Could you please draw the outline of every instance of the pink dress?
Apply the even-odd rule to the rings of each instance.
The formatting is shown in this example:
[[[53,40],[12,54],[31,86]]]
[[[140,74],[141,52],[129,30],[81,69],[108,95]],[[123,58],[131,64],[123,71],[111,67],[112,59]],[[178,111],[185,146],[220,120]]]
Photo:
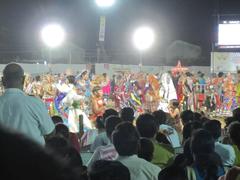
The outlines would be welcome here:
[[[111,86],[110,79],[105,87],[104,85],[102,88],[102,90],[104,95],[110,95],[111,91]]]

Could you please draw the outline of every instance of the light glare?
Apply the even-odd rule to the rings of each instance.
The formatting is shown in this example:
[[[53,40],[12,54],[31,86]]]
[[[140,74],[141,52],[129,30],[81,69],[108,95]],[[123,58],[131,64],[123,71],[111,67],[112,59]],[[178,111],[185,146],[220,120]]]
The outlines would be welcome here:
[[[115,0],[95,0],[96,4],[100,7],[109,7],[113,6],[113,5],[115,2]]]
[[[137,48],[142,51],[143,50],[145,50],[151,47],[154,41],[154,33],[152,29],[148,27],[142,27],[138,29],[137,29],[134,34],[133,39],[134,44],[136,47]]]
[[[53,48],[57,47],[61,45],[65,39],[65,34],[64,30],[60,25],[56,24],[50,24],[52,25],[48,25],[43,28],[41,32],[41,36],[44,43],[51,48]]]

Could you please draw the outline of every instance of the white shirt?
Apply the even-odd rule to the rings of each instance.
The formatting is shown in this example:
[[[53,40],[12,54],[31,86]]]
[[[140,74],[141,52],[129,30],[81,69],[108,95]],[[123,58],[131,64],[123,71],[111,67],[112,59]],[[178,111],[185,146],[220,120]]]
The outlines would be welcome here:
[[[76,101],[83,101],[84,97],[85,96],[78,95],[75,89],[73,84],[69,84],[68,87],[69,87],[67,95],[66,95],[62,101],[64,107],[68,107],[69,109],[68,116],[68,120],[69,132],[74,133],[78,133],[79,131],[79,115],[83,115],[83,121],[84,127],[86,127],[88,129],[92,129],[92,125],[90,121],[84,112],[79,108],[75,108],[72,106],[75,100]]]
[[[98,147],[95,151],[93,155],[89,161],[88,164],[88,170],[90,171],[94,162],[96,162],[98,160],[116,160],[118,158],[118,154],[113,144],[108,144],[110,145],[102,146]]]
[[[232,146],[224,144],[217,142],[215,142],[215,151],[221,158],[224,166],[233,166],[236,158],[235,152]]]
[[[44,135],[48,135],[53,131],[55,127],[49,115],[46,107],[43,102],[39,99],[35,97],[26,95],[22,90],[13,88],[9,88],[11,89],[6,89],[5,93],[0,97],[0,123],[4,126],[11,129],[15,130],[23,134],[42,145],[45,145]]]
[[[168,125],[162,124],[161,126],[160,124],[159,130],[161,131],[165,131],[169,132],[169,135],[166,136],[169,141],[171,144],[173,148],[181,147],[180,140],[179,136],[176,130],[172,127]]]
[[[119,156],[119,158],[117,160],[127,167],[129,169],[131,177],[131,180],[158,180],[158,175],[161,170],[161,168],[145,160],[140,158],[136,155],[131,155],[133,156]]]
[[[107,136],[106,132],[102,132],[100,133],[99,133],[92,144],[90,148],[90,151],[93,152],[95,151],[97,147],[102,146],[103,146],[107,145],[111,143],[108,137]]]

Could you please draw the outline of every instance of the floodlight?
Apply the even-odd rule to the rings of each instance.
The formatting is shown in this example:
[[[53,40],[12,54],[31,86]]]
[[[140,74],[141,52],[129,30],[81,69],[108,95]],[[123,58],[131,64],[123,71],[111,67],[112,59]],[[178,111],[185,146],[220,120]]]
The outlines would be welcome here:
[[[41,32],[41,36],[43,41],[48,47],[53,48],[60,46],[64,41],[65,39],[65,32],[64,30],[60,25],[56,24],[52,24],[45,26],[42,30]]]
[[[134,34],[133,39],[134,44],[138,50],[143,51],[150,48],[152,45],[154,41],[154,33],[152,29],[148,27],[141,27],[137,29]]]

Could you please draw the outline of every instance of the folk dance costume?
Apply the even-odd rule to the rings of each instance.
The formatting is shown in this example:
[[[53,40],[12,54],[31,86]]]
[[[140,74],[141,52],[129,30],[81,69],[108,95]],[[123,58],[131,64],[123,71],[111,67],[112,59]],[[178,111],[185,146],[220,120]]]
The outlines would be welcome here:
[[[148,81],[146,85],[146,90],[144,92],[145,96],[144,98],[145,110],[151,112],[157,111],[159,103],[160,99],[159,90],[160,92],[160,85],[158,79],[153,75],[149,75],[148,77]]]
[[[84,96],[78,95],[75,87],[73,84],[69,84],[68,86],[69,90],[64,98],[63,97],[62,103],[64,108],[67,109],[68,109],[68,119],[69,131],[73,133],[78,133],[79,131],[79,116],[82,115],[83,117],[83,123],[85,130],[88,129],[92,129],[92,125],[86,114],[82,110],[82,108],[84,100]]]
[[[240,106],[240,70],[238,70],[237,73],[237,78],[236,91],[236,101],[239,108]]]
[[[103,99],[103,96],[101,88],[98,86],[97,86],[93,88],[93,94],[91,98],[92,112],[91,116],[90,117],[91,120],[95,122],[98,116],[102,116],[105,110],[105,105],[106,105]]]
[[[164,73],[161,75],[160,82],[161,86],[160,87],[160,98],[161,98],[158,109],[168,113],[169,112],[168,105],[171,99],[177,99],[177,95],[175,87],[172,79],[169,73]]]
[[[54,90],[53,84],[49,83],[47,83],[43,85],[43,96],[42,98],[47,107],[50,117],[51,116],[57,115],[59,113],[56,110],[54,102],[54,98],[56,93],[55,92],[55,88]]]
[[[85,113],[81,110],[81,104],[84,98],[83,96],[78,95],[75,87],[73,84],[69,84],[69,91],[66,95],[62,101],[63,106],[66,110],[67,108],[68,116],[68,125],[70,134],[70,138],[75,148],[79,151],[80,151],[80,146],[79,142],[78,135],[80,131],[80,120],[79,122],[80,114],[83,118],[83,122],[84,128],[85,130],[93,128],[92,127],[92,125]]]
[[[237,105],[235,97],[235,89],[231,74],[228,74],[227,77],[224,82],[223,89],[224,93],[223,98],[223,104],[222,108],[225,113],[229,113],[230,112],[236,108],[237,108]]]

